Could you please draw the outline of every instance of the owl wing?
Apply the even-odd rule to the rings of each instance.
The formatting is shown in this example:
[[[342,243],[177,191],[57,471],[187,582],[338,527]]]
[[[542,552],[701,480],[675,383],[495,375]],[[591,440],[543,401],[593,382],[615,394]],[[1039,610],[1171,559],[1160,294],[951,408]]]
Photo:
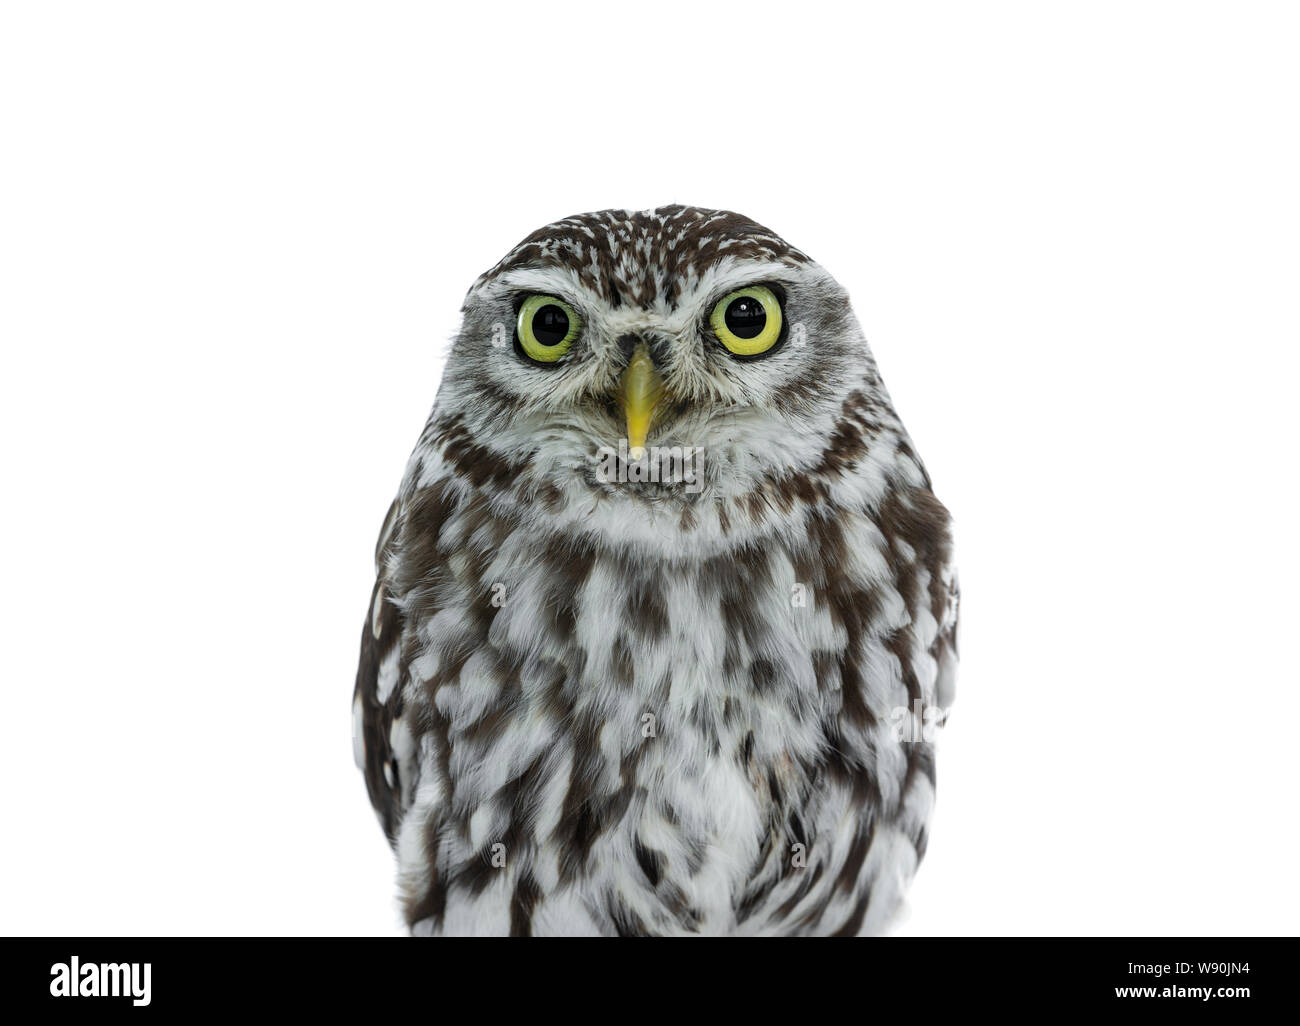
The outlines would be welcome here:
[[[944,720],[954,701],[958,660],[958,638],[960,591],[955,568],[950,561],[945,568],[945,582],[946,602],[938,619],[939,627],[937,635],[929,650],[937,665],[935,692],[935,701]]]
[[[402,640],[405,618],[393,599],[394,554],[402,522],[401,498],[392,503],[379,536],[375,556],[377,577],[362,634],[353,703],[354,756],[365,776],[369,797],[391,843],[395,840],[404,805],[404,787],[409,789],[414,777],[413,754],[401,741],[410,736],[403,723]]]
[[[944,724],[955,697],[958,656],[959,585],[953,554],[952,522],[948,511],[933,493],[929,478],[905,439],[901,446],[921,484],[910,483],[881,504],[877,512],[878,525],[899,560],[900,583],[915,605],[913,628],[933,669],[932,678],[929,672],[917,674],[924,680],[924,701],[935,708],[936,724]]]

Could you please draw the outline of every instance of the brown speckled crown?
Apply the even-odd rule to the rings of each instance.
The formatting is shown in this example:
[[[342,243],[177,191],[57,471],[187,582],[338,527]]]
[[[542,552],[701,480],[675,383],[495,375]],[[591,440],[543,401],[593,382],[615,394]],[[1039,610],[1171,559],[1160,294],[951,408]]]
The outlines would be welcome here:
[[[698,277],[724,257],[761,260],[790,265],[809,263],[809,258],[768,229],[743,216],[729,211],[670,205],[647,211],[608,210],[571,216],[533,232],[475,283],[475,287],[522,266],[563,267],[577,274],[581,283],[614,307],[626,305],[648,308],[659,302],[673,308],[680,294],[682,276]]]

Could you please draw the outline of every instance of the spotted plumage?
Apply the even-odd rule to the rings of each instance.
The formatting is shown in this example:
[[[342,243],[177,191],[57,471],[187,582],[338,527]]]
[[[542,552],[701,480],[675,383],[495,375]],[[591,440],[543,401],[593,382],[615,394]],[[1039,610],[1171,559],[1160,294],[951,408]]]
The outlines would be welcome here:
[[[373,804],[397,854],[402,908],[412,932],[458,934],[853,934],[878,932],[894,912],[922,854],[934,792],[933,728],[952,701],[957,601],[947,516],[892,406],[843,289],[819,266],[766,229],[734,213],[675,206],[644,212],[608,211],[565,219],[533,233],[471,287],[440,391],[378,540],[376,583],[363,635],[354,704],[356,749]],[[722,344],[709,316],[727,296],[757,285],[780,309],[780,331],[766,352],[741,359]],[[554,297],[582,328],[552,364],[530,359],[518,345],[520,301],[531,295]],[[639,358],[653,377],[645,446],[608,455],[633,424],[632,365]],[[659,461],[676,468],[644,481],[621,472]],[[671,461],[688,446],[701,454],[689,468]]]

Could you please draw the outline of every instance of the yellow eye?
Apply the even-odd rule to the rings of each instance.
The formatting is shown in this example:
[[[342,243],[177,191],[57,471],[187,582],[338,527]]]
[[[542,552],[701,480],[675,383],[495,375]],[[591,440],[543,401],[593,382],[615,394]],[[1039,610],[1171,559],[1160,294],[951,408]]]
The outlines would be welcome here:
[[[711,327],[719,340],[733,354],[744,357],[757,356],[770,350],[780,338],[783,321],[783,316],[779,299],[770,287],[758,285],[739,290],[726,295],[715,305],[710,318]]]
[[[581,320],[572,307],[555,297],[543,295],[530,295],[520,307],[516,324],[516,337],[525,355],[532,360],[542,363],[553,363],[566,353],[581,331]]]

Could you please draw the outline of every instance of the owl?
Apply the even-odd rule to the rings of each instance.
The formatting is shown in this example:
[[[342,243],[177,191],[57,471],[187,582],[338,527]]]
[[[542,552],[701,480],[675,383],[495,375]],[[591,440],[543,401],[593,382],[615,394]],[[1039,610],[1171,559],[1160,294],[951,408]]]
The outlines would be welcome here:
[[[856,935],[880,932],[890,921],[925,850],[935,785],[933,737],[953,698],[958,597],[948,517],[892,405],[844,289],[814,261],[762,226],[733,212],[674,205],[643,212],[607,211],[570,217],[533,232],[471,286],[435,402],[381,531],[354,695],[354,750],[375,809],[396,855],[400,907],[411,933],[454,935]]]

